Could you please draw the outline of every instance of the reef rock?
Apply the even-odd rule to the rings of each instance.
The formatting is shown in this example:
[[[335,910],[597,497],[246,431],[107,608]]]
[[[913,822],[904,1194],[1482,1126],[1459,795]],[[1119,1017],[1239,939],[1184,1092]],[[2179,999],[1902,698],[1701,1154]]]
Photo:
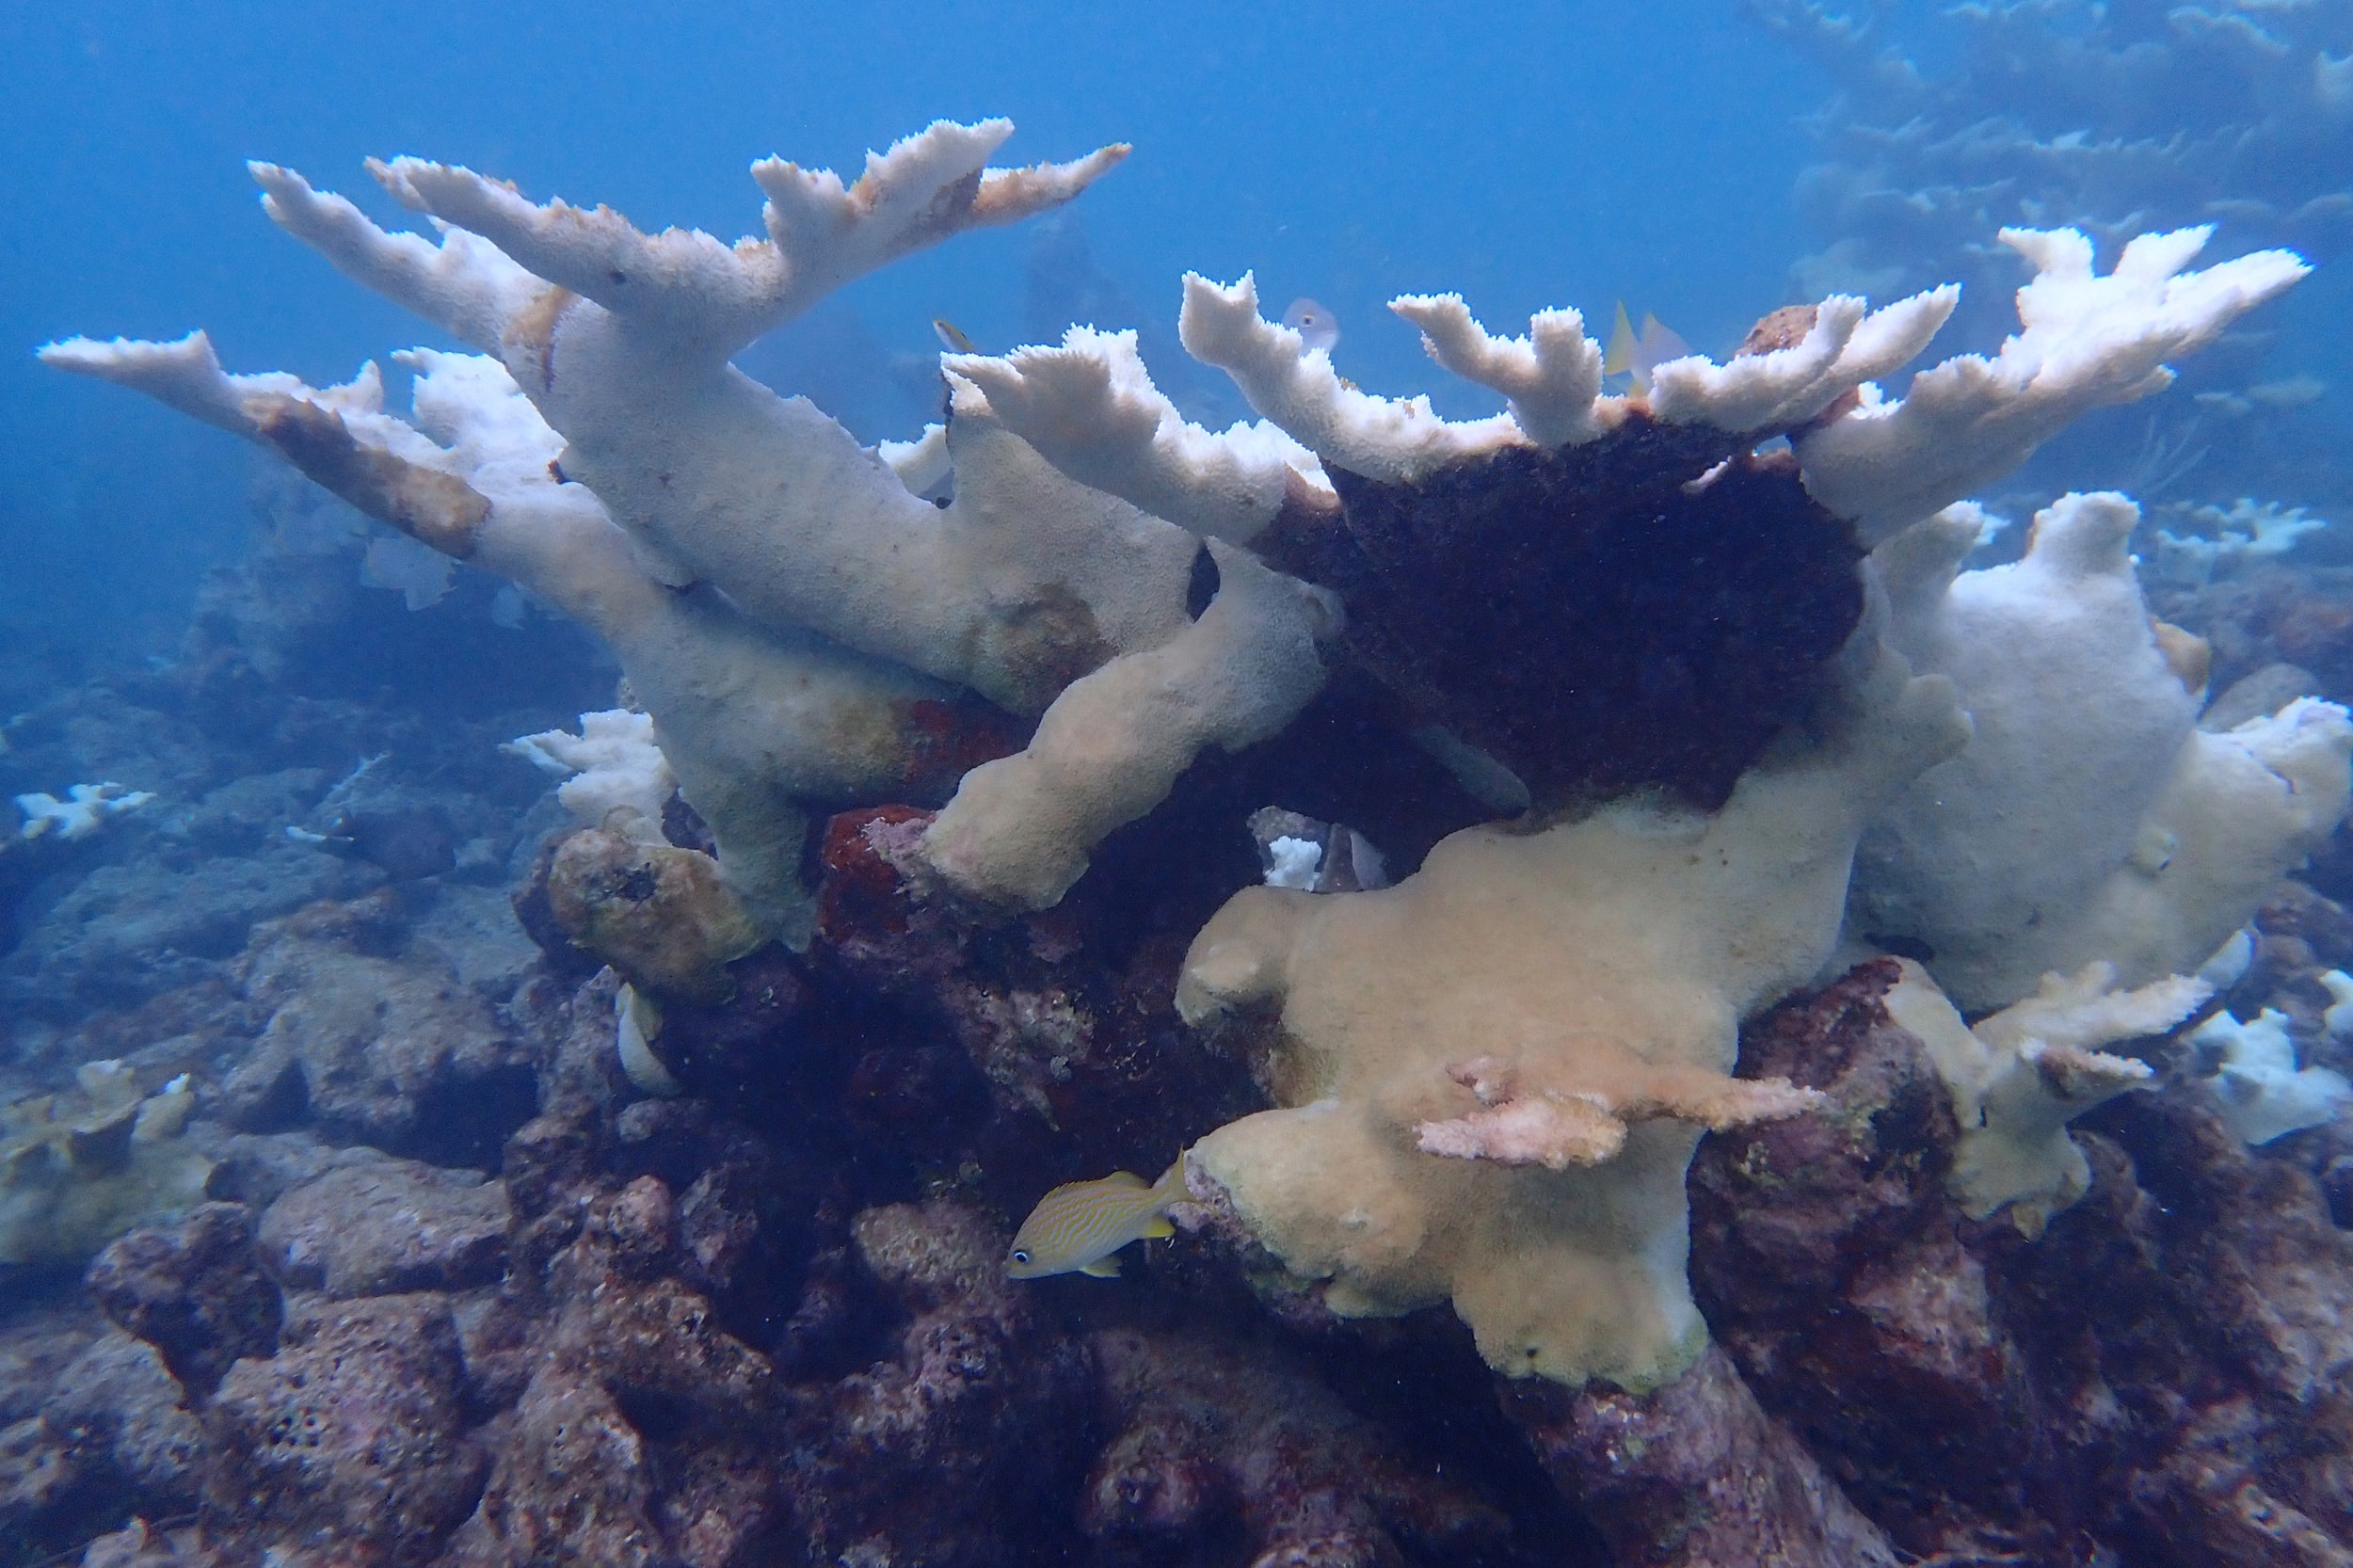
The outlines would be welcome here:
[[[187,1396],[152,1346],[118,1330],[102,1335],[63,1369],[41,1413],[42,1420],[79,1458],[108,1463],[139,1504],[154,1512],[176,1512],[193,1501],[204,1437]]]
[[[1970,1221],[1947,1189],[1961,1131],[1928,1048],[1889,1018],[1884,1000],[1899,971],[1883,961],[1777,1010],[1749,1029],[1747,1072],[1780,1072],[1822,1090],[1832,1108],[1715,1139],[1692,1169],[1694,1288],[1722,1345],[1763,1403],[1840,1475],[1850,1497],[1903,1549],[1925,1558],[2010,1552],[2031,1561],[2102,1551],[2153,1565],[2333,1560],[2353,1544],[2345,1410],[2324,1391],[2353,1359],[2337,1304],[2353,1286],[2353,1242],[2331,1225],[2310,1177],[2288,1165],[2251,1160],[2194,1093],[2133,1094],[2093,1113],[2074,1133],[2091,1172],[2089,1192],[2032,1240],[2006,1223]]]
[[[340,1554],[352,1560],[391,1565],[429,1561],[445,1534],[472,1508],[481,1489],[488,1460],[466,1435],[468,1394],[459,1337],[446,1296],[421,1294],[298,1302],[289,1313],[275,1356],[244,1359],[229,1369],[204,1410],[210,1443],[202,1483],[202,1507],[208,1533],[260,1547]]]
[[[340,1298],[427,1289],[456,1290],[497,1283],[504,1267],[510,1210],[503,1184],[409,1161],[384,1160],[333,1169],[280,1195],[262,1215],[256,1240],[271,1274],[289,1289],[319,1291]]]
[[[1082,1423],[1071,1417],[1085,1409],[1092,1370],[1080,1345],[1035,1332],[1029,1297],[1001,1272],[1006,1238],[964,1206],[936,1201],[868,1209],[854,1224],[855,1243],[865,1266],[909,1317],[893,1358],[835,1383],[791,1480],[799,1526],[821,1556],[938,1563],[952,1567],[1017,1563],[1031,1549],[1006,1520],[1036,1518],[1040,1534],[1067,1528],[1050,1520],[1055,1499],[1072,1494],[1083,1470]]]
[[[543,1299],[554,1315],[535,1330],[528,1378],[513,1412],[495,1433],[496,1455],[477,1507],[451,1540],[449,1560],[461,1564],[571,1560],[654,1564],[677,1561],[712,1568],[738,1561],[779,1525],[773,1424],[780,1417],[779,1387],[766,1359],[718,1326],[708,1300],[677,1278],[678,1205],[659,1179],[646,1176],[593,1201],[574,1242],[548,1261]]]
[[[445,969],[373,953],[375,911],[328,904],[265,931],[240,963],[242,989],[268,1019],[251,1048],[219,1087],[226,1119],[254,1130],[272,1130],[307,1118],[338,1138],[394,1151],[461,1155],[524,1119],[533,1097],[529,1048],[504,1029],[480,997]]]
[[[1158,1545],[1203,1542],[1238,1518],[1252,1562],[1309,1562],[1339,1568],[1368,1568],[1399,1560],[1406,1542],[1417,1556],[1444,1560],[1498,1549],[1507,1530],[1502,1515],[1443,1480],[1421,1473],[1303,1368],[1271,1350],[1225,1344],[1212,1336],[1111,1329],[1091,1336],[1111,1439],[1095,1460],[1084,1492],[1083,1527],[1090,1536]]]
[[[1903,1560],[1784,1425],[1766,1416],[1721,1350],[1710,1346],[1689,1370],[1661,1388],[1643,1394],[1595,1388],[1577,1393],[1542,1383],[1516,1385],[1504,1393],[1505,1403],[1525,1429],[1548,1474],[1591,1514],[1614,1550],[1613,1562],[1647,1568],[1714,1568],[1717,1564],[1790,1562],[1823,1568],[1893,1568]]]
[[[200,1206],[174,1226],[134,1231],[113,1243],[94,1262],[85,1283],[101,1308],[125,1331],[155,1346],[175,1377],[199,1397],[208,1393],[239,1357],[267,1356],[278,1343],[282,1313],[280,1293],[263,1272],[254,1249],[251,1214],[241,1205],[216,1203]]]
[[[280,917],[322,898],[351,898],[364,893],[381,877],[373,868],[344,860],[312,847],[283,842],[253,859],[221,855],[181,866],[175,857],[98,867],[41,913],[22,948],[8,958],[9,992],[39,1012],[54,1012],[58,1004],[115,1005],[219,974],[243,948],[256,921]]]

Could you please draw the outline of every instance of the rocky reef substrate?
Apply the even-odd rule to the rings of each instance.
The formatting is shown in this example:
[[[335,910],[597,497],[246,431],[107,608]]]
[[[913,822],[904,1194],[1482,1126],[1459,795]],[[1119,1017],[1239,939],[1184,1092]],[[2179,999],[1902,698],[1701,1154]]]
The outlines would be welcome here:
[[[205,339],[52,344],[51,362],[137,385],[270,448],[416,544],[365,548],[410,609],[352,599],[362,523],[280,497],[272,540],[206,590],[184,657],[128,671],[6,676],[5,777],[42,825],[1,851],[0,1564],[1010,1568],[2039,1564],[2118,1568],[2353,1562],[2344,1304],[2353,1290],[2353,1139],[2325,1115],[2353,1041],[2345,711],[2347,690],[2342,584],[2247,573],[2144,596],[2124,497],[2072,494],[2043,511],[2018,569],[1957,574],[1989,528],[1965,504],[2085,409],[2132,397],[2306,268],[2270,252],[2185,274],[2202,234],[2141,235],[2103,277],[2084,234],[2008,232],[2036,269],[2001,368],[1950,360],[1890,405],[1868,388],[1924,349],[1955,293],[1775,312],[1730,364],[1677,360],[1622,399],[1573,312],[1496,338],[1452,296],[1399,299],[1442,363],[1506,396],[1509,415],[1464,425],[1360,392],[1237,284],[1187,280],[1182,338],[1284,430],[1188,431],[1119,336],[942,362],[948,425],[887,453],[742,380],[728,354],[892,254],[1064,201],[1126,154],[984,172],[1009,124],[936,125],[875,159],[856,186],[768,163],[768,241],[660,236],[414,159],[380,167],[396,198],[444,217],[443,266],[287,170],[257,165],[273,216],[504,360],[414,352],[416,426],[386,412],[372,371],[341,389],[224,375]],[[1049,1188],[1177,1161],[1187,1194],[1114,1276],[1007,1277],[1013,1230]],[[570,771],[557,805],[519,752]],[[709,415],[681,458],[669,408]]]
[[[1820,1111],[1706,1139],[1691,1172],[1693,1286],[1716,1341],[1689,1373],[1651,1394],[1497,1378],[1448,1311],[1350,1321],[1277,1277],[1242,1231],[1196,1205],[1117,1280],[1003,1278],[1009,1229],[1048,1185],[1167,1158],[1200,1129],[1265,1104],[1263,1043],[1245,1029],[1193,1035],[1170,1002],[1183,943],[1252,865],[1247,809],[1276,798],[1369,824],[1403,863],[1476,812],[1433,763],[1321,769],[1381,727],[1379,699],[1343,681],[1281,740],[1195,767],[1162,811],[1108,843],[1094,872],[1055,910],[977,922],[912,892],[892,854],[926,819],[904,808],[841,815],[822,835],[821,930],[806,956],[771,946],[731,963],[727,1000],[670,1003],[654,1045],[677,1094],[648,1095],[616,1051],[615,981],[547,926],[534,946],[507,905],[535,906],[529,792],[494,808],[446,784],[415,792],[454,821],[480,812],[497,869],[405,878],[351,857],[290,910],[254,904],[230,950],[164,984],[88,964],[71,941],[18,946],[28,982],[58,966],[121,1001],[21,1018],[14,1071],[26,1090],[81,1062],[123,1059],[149,1083],[190,1072],[205,1192],[76,1260],[12,1269],[0,1330],[0,1514],[12,1564],[75,1555],[91,1564],[1417,1563],[2334,1562],[2353,1540],[2340,1304],[2353,1294],[2353,1136],[2324,1126],[2249,1152],[2215,1117],[2187,1045],[2152,1045],[2164,1081],[2077,1123],[2093,1189],[2038,1238],[1961,1213],[1944,1183],[1960,1130],[1925,1049],[1881,1005],[1895,967],[1876,961],[1747,1025],[1740,1071],[1822,1091]],[[2331,1061],[2319,972],[2353,959],[2353,914],[2297,883],[2265,909],[2250,968],[2223,1003],[2285,1010],[2313,1062]],[[133,852],[135,817],[91,846],[81,879],[179,874]],[[71,888],[25,924],[61,930]],[[286,854],[256,828],[243,864]]]

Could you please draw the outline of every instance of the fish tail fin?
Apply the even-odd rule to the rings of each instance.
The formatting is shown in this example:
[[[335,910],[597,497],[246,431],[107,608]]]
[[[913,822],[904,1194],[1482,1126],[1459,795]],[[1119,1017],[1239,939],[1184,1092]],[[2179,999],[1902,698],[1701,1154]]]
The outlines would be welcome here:
[[[1605,374],[1622,374],[1634,369],[1635,354],[1639,343],[1624,301],[1617,302],[1613,329],[1606,351],[1604,364]]]
[[[1144,1240],[1165,1239],[1176,1234],[1176,1226],[1166,1218],[1166,1208],[1188,1198],[1186,1175],[1189,1151],[1180,1150],[1177,1159],[1160,1176],[1151,1189],[1150,1199],[1156,1211],[1138,1233]]]
[[[1176,1159],[1153,1186],[1153,1197],[1164,1206],[1185,1200],[1188,1192],[1187,1173],[1190,1150],[1181,1148]]]
[[[1692,351],[1688,342],[1652,314],[1646,312],[1640,343],[1640,358],[1646,368],[1689,355]]]

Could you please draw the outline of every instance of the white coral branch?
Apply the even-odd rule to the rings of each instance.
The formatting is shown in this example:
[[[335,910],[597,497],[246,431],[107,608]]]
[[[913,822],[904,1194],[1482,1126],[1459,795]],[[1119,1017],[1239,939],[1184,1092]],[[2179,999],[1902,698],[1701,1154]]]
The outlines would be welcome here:
[[[485,240],[461,229],[443,226],[439,245],[416,233],[385,232],[342,195],[315,190],[300,174],[274,164],[253,161],[247,168],[264,191],[264,209],[280,227],[322,253],[343,273],[483,351],[497,352],[514,318],[547,293],[549,285]]]
[[[1327,460],[1352,472],[1396,481],[1411,481],[1452,461],[1528,441],[1519,425],[1507,415],[1459,424],[1438,417],[1424,395],[1402,401],[1370,395],[1342,382],[1323,350],[1308,351],[1296,329],[1262,318],[1252,275],[1228,287],[1188,273],[1179,325],[1183,345],[1197,359],[1225,371],[1257,411]]]
[[[2089,1163],[2066,1132],[2067,1122],[2103,1102],[2152,1083],[2153,1070],[2144,1063],[2090,1048],[2169,1029],[2203,1003],[2213,989],[2203,980],[2176,975],[2131,991],[2115,992],[2113,966],[2094,962],[2073,976],[2047,975],[2037,994],[1969,1027],[1923,968],[1901,959],[1902,979],[1884,997],[1889,1018],[1922,1041],[1945,1085],[1961,1129],[1947,1185],[1972,1218],[1985,1219],[2009,1205],[2021,1231],[2039,1235],[2052,1214],[2072,1205],[2089,1188]]]
[[[1704,424],[1737,433],[1791,429],[1817,418],[1848,392],[1901,366],[1924,349],[1959,302],[1960,288],[1949,284],[1897,301],[1867,315],[1864,299],[1833,295],[1819,303],[1807,333],[1799,343],[1767,352],[1740,355],[1722,367],[1699,355],[1664,362],[1654,369],[1649,403],[1655,417],[1673,423]]]
[[[1867,543],[1875,543],[2007,473],[2070,422],[2093,407],[2135,400],[2170,385],[2169,360],[2202,347],[2242,314],[2287,289],[2311,270],[2298,256],[2284,250],[2255,251],[2196,273],[2180,272],[2212,232],[2202,228],[2138,237],[2128,244],[2110,276],[2095,275],[2090,239],[2076,231],[2003,230],[2001,239],[2037,265],[2037,276],[2017,294],[2022,328],[1992,360],[1965,354],[1919,374],[1902,401],[1879,404],[1866,395],[1863,407],[1800,439],[1799,449],[1809,490],[1832,511],[1854,520]]]
[[[2164,1032],[2193,1013],[2212,993],[2212,987],[2197,977],[2173,975],[2129,991],[2115,991],[2116,968],[2111,963],[2094,962],[2072,976],[2046,973],[2037,993],[1976,1023],[1972,1032],[1996,1050],[2023,1050],[2031,1041],[2048,1048],[2082,1049]],[[2148,1069],[2135,1063],[2142,1078]]]
[[[120,338],[104,342],[79,337],[43,345],[37,353],[42,363],[138,391],[187,415],[249,440],[259,440],[258,422],[269,399],[294,397],[347,414],[380,414],[384,403],[381,375],[373,361],[365,362],[351,381],[336,387],[314,389],[290,374],[280,372],[232,376],[223,370],[206,333],[199,330],[168,343]]]
[[[923,495],[951,476],[954,463],[947,440],[947,427],[943,423],[927,424],[921,435],[913,441],[880,440],[875,452],[912,494]]]
[[[1580,443],[1605,434],[1624,419],[1625,400],[1602,396],[1603,357],[1600,348],[1585,335],[1581,314],[1574,310],[1546,310],[1531,317],[1529,337],[1497,338],[1474,318],[1459,294],[1433,296],[1404,296],[1390,302],[1390,310],[1421,329],[1426,349],[1434,360],[1454,374],[1506,395],[1510,414],[1530,441],[1546,448]]]
[[[1218,593],[1199,618],[1157,647],[1123,654],[1067,685],[1047,710],[1024,751],[971,768],[922,840],[921,856],[928,866],[968,895],[1000,906],[1041,909],[1052,906],[1085,871],[1092,850],[1114,829],[1147,813],[1165,797],[1186,767],[1211,744],[1234,752],[1280,731],[1321,688],[1326,673],[1317,645],[1337,634],[1343,618],[1336,597],[1267,568],[1241,548],[1214,540],[1208,546],[1221,576]]]
[[[941,121],[870,158],[860,179],[846,188],[837,174],[769,158],[752,171],[769,199],[764,215],[770,237],[729,244],[702,232],[672,229],[648,235],[610,207],[582,208],[559,200],[535,204],[512,186],[465,168],[405,156],[369,167],[401,202],[481,235],[527,269],[628,319],[656,323],[668,333],[725,354],[803,312],[838,287],[910,252],[975,228],[1009,223],[1070,199],[1126,156],[1125,146],[1107,147],[1080,160],[1016,170],[984,169],[986,157],[1013,133],[1011,121],[996,120],[967,127]]]
[[[1263,420],[1214,433],[1188,422],[1148,376],[1132,330],[1111,333],[1073,326],[1059,347],[1025,347],[1000,358],[971,355],[946,356],[942,367],[979,388],[998,419],[1072,479],[1114,495],[1202,536],[1244,543],[1273,520],[1294,484],[1325,501],[1335,499],[1315,454]]]

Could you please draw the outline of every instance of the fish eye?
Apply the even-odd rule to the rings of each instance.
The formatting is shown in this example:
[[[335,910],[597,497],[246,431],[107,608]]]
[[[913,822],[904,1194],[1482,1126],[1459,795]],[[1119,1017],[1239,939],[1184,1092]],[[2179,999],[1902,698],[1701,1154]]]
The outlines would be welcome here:
[[[1016,1263],[1027,1265],[1031,1260],[1029,1253],[1022,1250],[1016,1250],[1012,1255],[1013,1259]]]

